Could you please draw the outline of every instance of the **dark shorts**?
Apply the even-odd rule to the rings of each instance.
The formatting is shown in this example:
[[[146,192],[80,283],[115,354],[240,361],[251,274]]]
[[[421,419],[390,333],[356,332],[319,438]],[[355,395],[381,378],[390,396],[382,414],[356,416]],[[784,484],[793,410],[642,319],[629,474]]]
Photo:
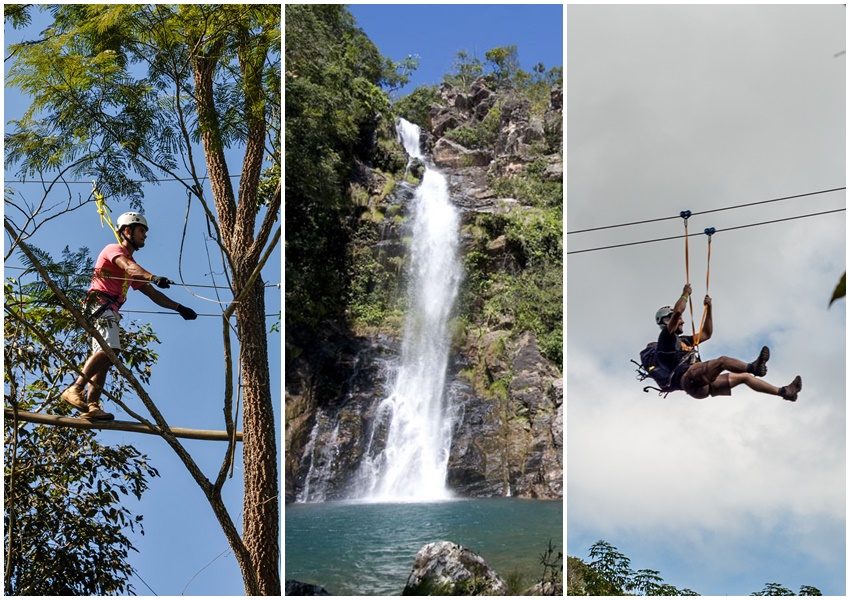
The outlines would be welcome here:
[[[681,377],[681,388],[689,395],[697,399],[701,399],[711,396],[731,396],[731,391],[730,377],[728,373],[723,373],[718,375],[712,379],[712,374],[708,362],[698,362],[691,366]]]

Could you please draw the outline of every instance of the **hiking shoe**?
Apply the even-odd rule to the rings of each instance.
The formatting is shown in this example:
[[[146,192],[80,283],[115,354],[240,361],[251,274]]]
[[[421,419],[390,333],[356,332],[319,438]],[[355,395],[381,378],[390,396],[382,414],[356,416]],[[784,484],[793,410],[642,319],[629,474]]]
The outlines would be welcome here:
[[[83,412],[87,412],[89,409],[84,390],[76,385],[72,385],[61,394],[61,398],[65,401]]]
[[[786,400],[794,402],[797,400],[797,397],[802,388],[802,381],[800,376],[797,376],[791,384],[790,384],[779,389],[779,395]]]
[[[114,419],[114,415],[106,412],[97,404],[89,404],[87,407],[88,411],[81,415],[80,418],[91,420],[97,420],[110,421]]]
[[[764,377],[767,372],[767,368],[766,364],[770,356],[769,348],[765,346],[761,350],[759,355],[756,360],[748,365],[748,371],[758,377]]]

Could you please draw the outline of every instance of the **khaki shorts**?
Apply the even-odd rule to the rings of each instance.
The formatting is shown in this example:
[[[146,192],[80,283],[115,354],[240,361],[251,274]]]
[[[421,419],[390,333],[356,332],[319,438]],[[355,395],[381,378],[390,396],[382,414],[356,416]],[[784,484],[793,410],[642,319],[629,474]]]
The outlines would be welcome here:
[[[122,349],[119,337],[119,327],[120,315],[115,311],[111,309],[107,309],[101,316],[97,318],[93,324],[96,329],[113,350],[117,351]],[[101,352],[102,348],[97,340],[92,338],[92,353]]]
[[[699,362],[694,364],[682,375],[680,383],[683,390],[689,395],[697,399],[701,399],[711,396],[731,396],[731,387],[730,378],[728,373],[722,373],[712,380],[711,373],[708,362]]]

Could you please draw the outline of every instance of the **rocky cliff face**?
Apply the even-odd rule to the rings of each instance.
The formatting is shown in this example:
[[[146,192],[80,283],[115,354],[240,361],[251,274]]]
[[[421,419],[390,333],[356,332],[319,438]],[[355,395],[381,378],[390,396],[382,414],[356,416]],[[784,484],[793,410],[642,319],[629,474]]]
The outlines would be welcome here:
[[[360,230],[351,249],[352,267],[362,294],[370,299],[369,309],[351,308],[364,314],[360,324],[381,306],[370,327],[328,327],[321,345],[298,357],[287,369],[286,398],[286,501],[335,499],[355,495],[366,449],[380,448],[382,431],[374,423],[376,405],[384,398],[393,360],[397,357],[403,304],[406,203],[415,184],[392,185],[400,178],[360,164],[351,188],[360,199]],[[542,355],[535,332],[519,329],[508,319],[482,325],[472,302],[462,309],[474,314],[458,315],[458,324],[448,380],[448,397],[454,425],[447,483],[460,496],[517,496],[539,498],[563,497],[563,384],[560,368]],[[464,250],[484,255],[483,268],[490,274],[515,274],[524,266],[506,235],[482,233],[477,216],[530,211],[521,199],[503,197],[490,186],[495,179],[520,176],[534,163],[544,180],[561,181],[563,170],[561,152],[562,98],[560,88],[554,88],[545,114],[534,114],[527,99],[516,93],[491,91],[482,78],[464,92],[444,84],[440,90],[441,102],[431,108],[431,130],[423,132],[422,145],[449,181],[453,201],[462,209]],[[384,139],[381,148],[399,163],[405,154]]]

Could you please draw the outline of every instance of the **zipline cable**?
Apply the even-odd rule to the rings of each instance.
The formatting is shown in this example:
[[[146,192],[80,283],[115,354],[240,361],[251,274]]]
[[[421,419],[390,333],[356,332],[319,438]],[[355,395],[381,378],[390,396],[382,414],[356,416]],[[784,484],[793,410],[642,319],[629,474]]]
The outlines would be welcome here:
[[[749,203],[742,204],[692,213],[692,216],[702,215],[717,212],[759,205],[792,199],[845,190],[847,187],[840,187],[830,189],[800,194]],[[567,231],[567,235],[583,233],[650,223],[664,221],[678,218],[676,216],[669,216],[651,219],[597,227],[571,231]]]
[[[184,284],[193,287],[203,288],[232,289],[228,286],[224,286],[201,284]],[[17,266],[12,265],[8,266],[4,265],[4,269],[11,269],[20,270],[24,271],[29,269],[27,267]],[[267,288],[275,287],[280,288],[281,284],[279,283],[270,283],[263,286]],[[132,279],[126,278],[112,278],[120,281],[129,281]]]
[[[717,229],[716,232],[724,232],[793,220],[818,216],[847,211],[845,208],[831,210],[784,218],[760,222],[738,226],[729,227],[722,229]],[[685,235],[672,236],[611,245],[579,250],[567,251],[567,255],[586,253],[602,250],[618,248],[651,243],[678,239],[682,239]]]
[[[173,182],[183,182],[192,177],[188,176],[185,178],[175,178],[148,179],[126,180],[130,183],[150,183]],[[26,179],[8,180],[4,179],[4,183],[12,183],[31,184],[35,183],[42,184],[51,184],[55,182],[41,179]],[[72,180],[71,181],[63,180],[62,183],[67,184],[84,184],[91,183],[88,181]],[[206,180],[210,179],[209,175],[197,178],[201,180]],[[234,178],[241,177],[241,174],[234,174],[227,177]]]

